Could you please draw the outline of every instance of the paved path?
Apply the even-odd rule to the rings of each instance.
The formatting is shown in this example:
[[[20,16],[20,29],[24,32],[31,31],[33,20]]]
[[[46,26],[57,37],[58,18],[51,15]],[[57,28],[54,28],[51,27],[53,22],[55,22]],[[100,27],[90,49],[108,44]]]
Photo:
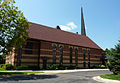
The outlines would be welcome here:
[[[104,74],[107,74],[112,73],[107,70],[99,70],[85,71],[87,70],[83,71],[79,70],[80,71],[71,72],[67,73],[69,72],[65,73],[65,72],[60,73],[60,70],[59,73],[55,71],[56,73],[47,74],[35,75],[24,75],[14,76],[6,77],[0,76],[0,83],[100,83],[92,79],[92,77],[97,76]]]

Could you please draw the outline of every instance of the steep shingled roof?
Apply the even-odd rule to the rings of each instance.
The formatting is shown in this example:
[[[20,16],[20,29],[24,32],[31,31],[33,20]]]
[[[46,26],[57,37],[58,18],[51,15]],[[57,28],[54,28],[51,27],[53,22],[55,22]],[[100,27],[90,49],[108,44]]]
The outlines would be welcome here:
[[[67,44],[80,46],[93,48],[100,49],[102,49],[88,37],[86,36],[73,33],[61,30],[54,28],[53,28],[46,26],[34,23],[29,22],[30,25],[31,23],[31,26],[29,28],[29,37],[33,39],[35,39],[49,41],[63,43]]]

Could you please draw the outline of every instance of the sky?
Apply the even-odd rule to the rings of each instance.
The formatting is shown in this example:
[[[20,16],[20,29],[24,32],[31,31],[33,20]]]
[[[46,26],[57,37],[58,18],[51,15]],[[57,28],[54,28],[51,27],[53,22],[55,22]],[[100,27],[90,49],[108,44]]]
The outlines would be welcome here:
[[[99,46],[103,49],[105,50],[106,48],[111,49],[109,48],[114,48],[114,45],[116,45],[120,39],[120,0],[14,0],[16,1],[15,6],[19,6],[18,7],[24,14],[28,21],[35,23],[44,25],[49,26],[54,28],[58,25],[62,28],[60,29],[67,31],[75,33],[78,32],[80,35],[81,33],[81,7],[83,7],[84,20],[85,22],[86,32],[87,36],[91,39]]]

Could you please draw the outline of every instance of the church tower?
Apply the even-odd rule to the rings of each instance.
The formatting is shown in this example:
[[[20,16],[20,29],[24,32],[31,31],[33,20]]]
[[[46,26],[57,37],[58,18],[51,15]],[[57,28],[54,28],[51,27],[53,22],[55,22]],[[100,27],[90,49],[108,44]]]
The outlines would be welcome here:
[[[85,26],[83,14],[83,8],[81,6],[81,35],[87,36],[86,35]]]

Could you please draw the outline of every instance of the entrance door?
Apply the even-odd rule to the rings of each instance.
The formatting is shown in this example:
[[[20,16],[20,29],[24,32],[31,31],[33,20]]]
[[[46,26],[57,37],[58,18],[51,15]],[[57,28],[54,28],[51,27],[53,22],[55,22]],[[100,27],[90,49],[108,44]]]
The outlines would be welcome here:
[[[43,57],[43,69],[46,69],[47,65],[47,57]]]

